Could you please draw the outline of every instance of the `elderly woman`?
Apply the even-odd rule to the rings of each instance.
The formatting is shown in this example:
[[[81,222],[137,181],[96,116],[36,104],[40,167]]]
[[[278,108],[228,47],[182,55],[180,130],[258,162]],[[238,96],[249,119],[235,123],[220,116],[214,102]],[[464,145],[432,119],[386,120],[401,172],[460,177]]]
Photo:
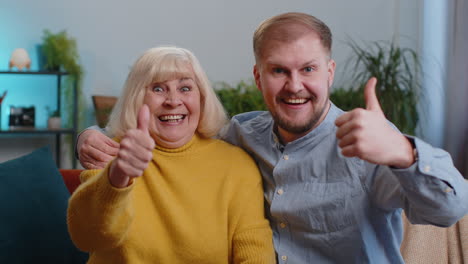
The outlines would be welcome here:
[[[120,148],[116,158],[102,170],[86,170],[81,175],[82,184],[70,198],[68,212],[68,224],[71,237],[77,247],[90,253],[89,263],[274,263],[274,254],[271,231],[264,214],[261,176],[253,160],[239,148],[213,138],[226,123],[225,113],[198,61],[190,51],[174,47],[157,47],[147,51],[138,59],[129,74],[122,94],[113,111],[108,126],[116,141],[120,142]]]

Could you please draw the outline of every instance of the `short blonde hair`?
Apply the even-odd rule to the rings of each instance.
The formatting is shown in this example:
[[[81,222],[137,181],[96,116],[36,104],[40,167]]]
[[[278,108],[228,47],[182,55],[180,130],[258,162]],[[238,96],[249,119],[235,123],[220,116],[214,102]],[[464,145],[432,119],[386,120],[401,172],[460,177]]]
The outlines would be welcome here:
[[[259,63],[262,56],[262,52],[268,41],[277,40],[275,41],[287,42],[296,40],[300,37],[309,32],[315,32],[319,37],[323,46],[328,53],[329,58],[331,56],[332,34],[328,26],[316,17],[304,13],[294,12],[289,12],[274,16],[262,22],[257,28],[254,33],[253,40],[253,48],[256,62]]]
[[[211,86],[207,76],[196,57],[189,50],[181,48],[169,46],[150,48],[135,62],[128,76],[122,93],[111,113],[107,129],[111,136],[116,137],[122,137],[128,129],[136,128],[138,111],[143,104],[146,88],[153,83],[182,78],[195,75],[195,81],[200,91],[201,103],[200,101],[201,110],[199,123],[196,131],[203,137],[208,138],[217,135],[223,126],[227,125],[227,116],[223,107]]]

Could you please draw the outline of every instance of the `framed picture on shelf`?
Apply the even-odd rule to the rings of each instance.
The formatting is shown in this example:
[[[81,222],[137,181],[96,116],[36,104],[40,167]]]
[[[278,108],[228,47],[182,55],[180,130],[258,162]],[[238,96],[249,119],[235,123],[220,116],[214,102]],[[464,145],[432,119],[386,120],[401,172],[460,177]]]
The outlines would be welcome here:
[[[9,123],[10,130],[11,129],[26,128],[34,128],[35,126],[35,108],[34,106],[26,107],[20,107],[10,106]]]

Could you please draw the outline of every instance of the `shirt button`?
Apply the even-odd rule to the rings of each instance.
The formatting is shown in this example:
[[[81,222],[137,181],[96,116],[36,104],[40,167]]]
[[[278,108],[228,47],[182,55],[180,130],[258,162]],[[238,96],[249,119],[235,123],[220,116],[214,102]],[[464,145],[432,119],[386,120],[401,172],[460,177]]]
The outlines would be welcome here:
[[[285,160],[289,160],[289,156],[288,155],[284,155],[283,158]]]
[[[281,259],[284,261],[286,261],[287,260],[287,256],[283,255],[282,257],[281,255]]]
[[[425,165],[427,166],[424,166],[423,171],[427,173],[431,171],[431,167],[429,165]]]
[[[284,193],[283,189],[278,189],[277,192],[277,194],[282,195]]]
[[[286,226],[287,225],[283,222],[281,222],[280,225],[281,228],[285,228]]]

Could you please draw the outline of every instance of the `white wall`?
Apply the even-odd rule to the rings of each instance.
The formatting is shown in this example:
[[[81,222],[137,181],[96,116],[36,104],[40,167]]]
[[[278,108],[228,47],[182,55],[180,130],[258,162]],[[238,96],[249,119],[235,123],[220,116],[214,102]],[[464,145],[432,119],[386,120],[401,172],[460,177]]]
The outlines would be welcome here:
[[[191,49],[196,54],[213,82],[226,81],[233,84],[243,79],[251,78],[253,59],[251,44],[252,33],[257,25],[263,20],[275,14],[290,11],[299,11],[313,14],[329,25],[334,35],[333,55],[338,65],[335,85],[347,84],[346,79],[340,78],[343,65],[349,51],[344,42],[349,38],[366,41],[381,40],[390,40],[398,33],[397,40],[403,44],[418,49],[419,41],[419,1],[360,0],[346,1],[337,0],[321,1],[302,0],[292,1],[243,0],[233,1],[205,0],[194,1],[108,0],[88,0],[72,1],[44,0],[38,1],[16,0],[0,5],[0,39],[0,70],[6,67],[9,55],[14,48],[23,47],[27,49],[34,61],[34,46],[40,43],[43,29],[49,29],[56,32],[65,28],[69,34],[77,39],[82,64],[86,72],[83,86],[85,95],[88,100],[89,122],[94,121],[91,114],[92,108],[90,96],[94,94],[118,95],[131,65],[144,50],[157,45],[172,44]],[[0,162],[11,157],[0,141]]]

